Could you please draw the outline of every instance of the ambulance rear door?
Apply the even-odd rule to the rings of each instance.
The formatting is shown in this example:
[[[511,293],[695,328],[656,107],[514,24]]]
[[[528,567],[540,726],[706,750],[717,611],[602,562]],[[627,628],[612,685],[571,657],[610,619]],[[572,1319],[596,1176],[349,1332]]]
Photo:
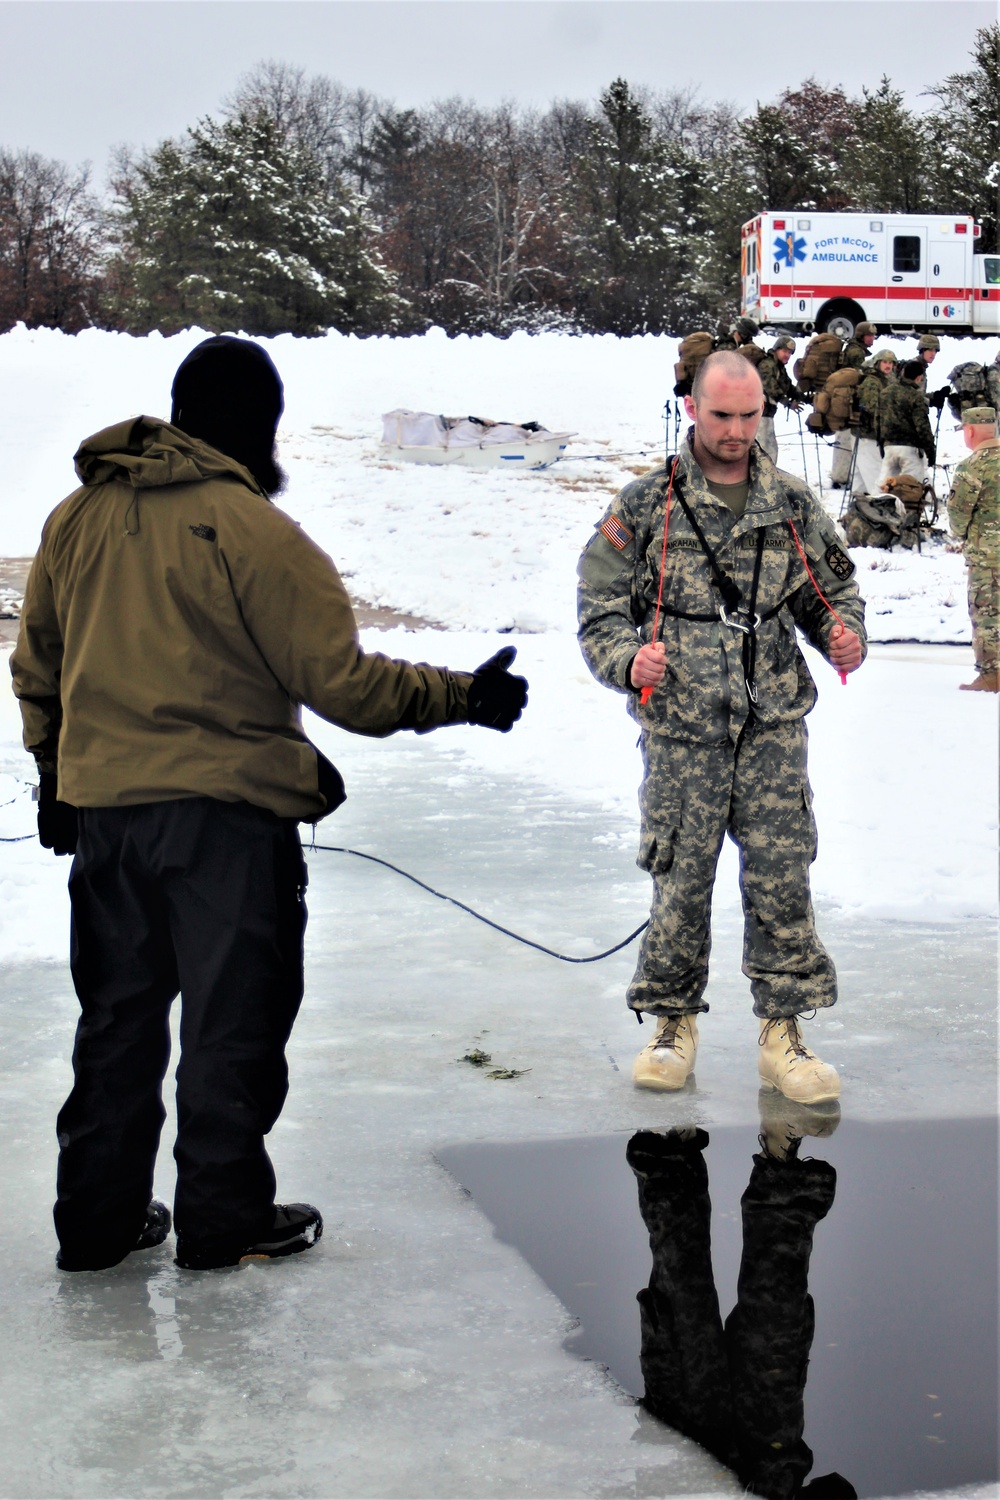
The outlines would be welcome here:
[[[970,298],[972,290],[972,237],[965,222],[945,221],[930,227],[928,250],[928,293],[927,322],[933,325],[961,327],[970,321]]]
[[[928,285],[927,232],[926,224],[909,224],[896,220],[887,222],[886,297],[890,322],[894,325],[918,325],[926,322]]]

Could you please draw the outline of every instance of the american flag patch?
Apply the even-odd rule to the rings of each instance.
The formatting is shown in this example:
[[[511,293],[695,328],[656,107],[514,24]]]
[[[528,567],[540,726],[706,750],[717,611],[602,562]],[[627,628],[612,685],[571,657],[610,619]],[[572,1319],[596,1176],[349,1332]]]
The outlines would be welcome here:
[[[613,514],[600,526],[600,531],[617,550],[623,551],[633,539],[634,533],[624,526]]]

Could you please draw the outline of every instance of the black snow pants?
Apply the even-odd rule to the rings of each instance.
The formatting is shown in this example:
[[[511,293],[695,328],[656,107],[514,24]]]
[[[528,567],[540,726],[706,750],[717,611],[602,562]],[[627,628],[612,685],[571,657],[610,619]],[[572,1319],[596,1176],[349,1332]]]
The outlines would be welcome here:
[[[73,1056],[75,1084],[57,1119],[59,1155],[54,1223],[64,1257],[100,1266],[116,1263],[133,1247],[144,1223],[164,1112],[160,1090],[170,1056],[168,1017],[173,998],[181,994],[180,1059],[176,1072],[177,1113],[175,1223],[178,1233],[199,1241],[244,1234],[250,1243],[271,1224],[276,1180],[263,1141],[279,1115],[289,1085],[284,1050],[302,998],[306,875],[296,823],[246,803],[196,798],[121,808],[81,809],[78,845],[70,876],[73,978],[81,1009]]]

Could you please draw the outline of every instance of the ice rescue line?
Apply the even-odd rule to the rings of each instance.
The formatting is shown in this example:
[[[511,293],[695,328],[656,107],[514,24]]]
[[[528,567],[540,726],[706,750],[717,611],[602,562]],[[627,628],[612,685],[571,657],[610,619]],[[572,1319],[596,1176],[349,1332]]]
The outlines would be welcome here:
[[[741,311],[759,324],[795,333],[832,332],[849,339],[860,321],[868,320],[887,330],[1000,334],[1000,255],[974,251],[980,228],[971,217],[891,214],[821,213],[786,210],[763,212],[741,226]]]

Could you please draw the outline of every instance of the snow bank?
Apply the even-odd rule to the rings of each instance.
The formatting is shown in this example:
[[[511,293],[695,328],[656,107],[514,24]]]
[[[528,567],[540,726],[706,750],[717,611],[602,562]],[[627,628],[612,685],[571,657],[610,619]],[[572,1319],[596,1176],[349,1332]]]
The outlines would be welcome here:
[[[576,556],[616,489],[657,460],[664,443],[663,405],[672,387],[676,340],[660,337],[571,336],[555,334],[449,338],[436,329],[419,338],[359,338],[333,333],[313,341],[284,336],[266,341],[286,384],[286,410],[280,434],[281,457],[291,481],[284,503],[338,562],[356,598],[408,612],[450,629],[513,630],[523,633],[572,630]],[[31,555],[47,512],[74,484],[71,456],[83,436],[133,413],[168,414],[171,374],[202,333],[140,339],[92,330],[75,336],[20,328],[0,337],[0,400],[9,420],[0,442],[5,478],[0,554]],[[397,406],[523,422],[533,420],[577,435],[565,459],[547,471],[516,475],[385,463],[379,451],[380,414]],[[873,604],[873,639],[965,642],[969,637],[962,560],[937,543],[921,557],[859,553],[867,590]],[[783,465],[815,482],[830,466],[827,444],[802,440],[796,417],[778,419]],[[959,360],[992,358],[1000,340],[945,339],[930,375],[933,388]],[[941,460],[951,465],[965,453],[948,415],[942,423]],[[826,491],[834,515],[839,509],[839,493]]]

